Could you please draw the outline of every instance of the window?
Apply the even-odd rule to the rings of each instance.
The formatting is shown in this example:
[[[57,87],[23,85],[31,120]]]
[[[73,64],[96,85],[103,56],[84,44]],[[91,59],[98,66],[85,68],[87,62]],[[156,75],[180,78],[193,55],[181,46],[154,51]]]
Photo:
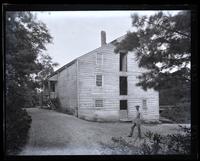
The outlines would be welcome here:
[[[120,71],[127,71],[127,54],[125,53],[120,53]]]
[[[120,100],[120,110],[127,110],[127,100]]]
[[[127,95],[127,77],[121,76],[120,79],[120,95]]]
[[[103,54],[101,53],[97,53],[96,60],[96,62],[97,66],[101,66],[103,63]]]
[[[142,105],[143,109],[147,109],[147,100],[145,99],[142,100]]]
[[[102,86],[102,75],[96,75],[96,86]]]
[[[55,82],[54,81],[50,81],[50,90],[51,92],[55,92]]]
[[[99,99],[97,100],[95,100],[95,107],[103,107],[103,100]]]

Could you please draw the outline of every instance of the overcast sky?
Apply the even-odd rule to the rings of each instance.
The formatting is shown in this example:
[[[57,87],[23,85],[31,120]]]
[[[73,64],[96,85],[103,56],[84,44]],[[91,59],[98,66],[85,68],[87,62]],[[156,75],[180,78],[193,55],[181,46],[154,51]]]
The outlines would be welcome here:
[[[57,69],[71,61],[76,58],[101,46],[101,42],[100,35],[101,30],[106,31],[106,41],[109,42],[125,34],[132,29],[131,22],[131,14],[136,13],[136,12],[141,15],[150,15],[155,13],[157,11],[55,11],[53,12],[35,12],[37,15],[37,19],[40,20],[46,24],[48,29],[50,33],[53,38],[53,43],[48,45],[47,46],[47,52],[53,59],[53,61],[59,63],[59,65],[56,69]],[[179,11],[168,11],[173,14]]]

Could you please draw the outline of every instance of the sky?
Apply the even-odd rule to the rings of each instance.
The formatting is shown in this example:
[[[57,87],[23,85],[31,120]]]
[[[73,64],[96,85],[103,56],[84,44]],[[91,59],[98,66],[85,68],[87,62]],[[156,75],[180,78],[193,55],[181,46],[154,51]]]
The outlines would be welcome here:
[[[53,44],[47,44],[47,52],[52,58],[53,62],[59,63],[59,66],[55,68],[55,70],[61,67],[74,59],[95,49],[101,46],[101,40],[100,33],[103,29],[106,33],[106,42],[109,43],[117,38],[122,36],[132,29],[131,14],[137,13],[140,15],[144,15],[148,16],[156,13],[158,11],[131,11],[125,10],[127,11],[60,11],[46,12],[48,11],[42,12],[33,12],[37,14],[37,19],[43,22],[47,25],[49,32],[53,38]],[[165,11],[174,14],[179,11]]]

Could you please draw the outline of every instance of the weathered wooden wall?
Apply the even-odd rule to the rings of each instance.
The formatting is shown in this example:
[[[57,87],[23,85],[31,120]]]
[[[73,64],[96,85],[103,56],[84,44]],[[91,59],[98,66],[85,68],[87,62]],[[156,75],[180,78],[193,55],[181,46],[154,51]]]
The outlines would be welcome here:
[[[61,104],[62,109],[65,113],[66,111],[71,113],[74,114],[76,113],[77,105],[78,107],[77,100],[77,68],[76,61],[75,63],[71,65],[57,74],[56,94],[58,96],[61,103]]]
[[[140,105],[141,109],[142,117],[146,120],[159,120],[159,99],[158,92],[151,90],[144,91],[140,87],[136,87],[135,83],[139,80],[135,77],[142,73],[141,72],[145,70],[140,68],[134,58],[134,54],[129,53],[127,58],[128,66],[127,72],[119,72],[119,54],[113,53],[114,47],[112,44],[108,44],[91,52],[79,58],[78,59],[78,83],[79,111],[78,116],[86,119],[97,120],[105,120],[109,121],[114,120],[119,120],[119,103],[120,99],[127,99],[128,103],[128,114],[129,118],[135,117],[135,105]],[[119,96],[119,76],[127,76],[128,80],[128,96]],[[96,66],[96,54],[99,52],[103,54],[103,65],[101,69]],[[96,86],[96,74],[103,74],[103,86],[101,87]],[[98,108],[95,107],[95,99],[103,99],[104,103],[104,107]],[[142,109],[142,99],[147,99],[147,109]]]
[[[136,62],[134,53],[129,53],[128,56],[128,99],[128,109],[129,117],[134,117],[136,112],[135,105],[140,105],[140,110],[142,114],[142,117],[146,120],[158,120],[159,118],[159,93],[156,91],[152,89],[145,91],[142,88],[135,85],[138,81],[137,76],[141,74],[141,73],[145,71],[146,70],[138,67],[138,63]],[[143,109],[142,104],[142,99],[146,99],[147,101],[147,109]]]
[[[119,107],[118,103],[119,95],[119,87],[118,89],[119,83],[118,73],[119,65],[118,61],[120,56],[116,54],[109,54],[113,52],[113,48],[108,45],[106,45],[89,53],[83,56],[78,59],[78,66],[79,92],[78,90],[79,96],[79,111],[78,116],[86,119],[97,120],[102,120],[113,121],[119,119]],[[103,54],[103,64],[101,68],[97,67],[96,62],[96,54],[99,52]],[[96,86],[96,74],[103,74],[103,83],[102,87]],[[95,108],[95,99],[103,99],[103,107],[99,108]]]
[[[80,118],[91,120],[102,121],[115,121],[120,119],[120,100],[125,99],[127,100],[128,108],[128,117],[131,118],[135,117],[136,112],[135,108],[136,104],[141,106],[140,110],[142,114],[143,119],[148,120],[159,120],[159,93],[151,89],[151,90],[144,91],[142,88],[135,85],[138,81],[136,77],[144,71],[144,69],[138,67],[138,65],[135,59],[134,53],[129,53],[127,56],[127,72],[119,72],[119,54],[114,53],[114,47],[112,43],[109,43],[86,54],[76,59],[73,64],[68,67],[57,74],[56,94],[60,99],[63,110],[66,111],[66,110],[70,111]],[[124,96],[120,96],[119,91],[119,76],[127,76],[128,84],[128,95]],[[96,86],[96,74],[103,74],[103,83],[102,87]],[[96,59],[97,53],[103,54],[103,63],[101,67],[97,66]],[[95,107],[95,99],[103,99],[103,107]],[[143,98],[147,100],[147,108],[145,109],[142,108],[142,102]],[[76,109],[78,108],[78,114],[76,110]]]

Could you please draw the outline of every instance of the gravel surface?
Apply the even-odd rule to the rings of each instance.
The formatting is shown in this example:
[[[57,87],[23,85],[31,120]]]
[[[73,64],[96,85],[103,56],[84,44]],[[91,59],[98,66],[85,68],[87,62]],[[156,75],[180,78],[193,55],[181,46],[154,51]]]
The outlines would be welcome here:
[[[108,145],[112,144],[112,137],[123,137],[125,140],[130,141],[134,140],[136,145],[138,143],[136,138],[137,134],[137,130],[136,129],[133,138],[128,138],[127,135],[129,134],[131,125],[130,123],[123,123],[119,122],[113,123],[106,123],[92,122],[79,119],[73,116],[49,110],[36,108],[30,108],[26,110],[32,116],[32,122],[31,127],[29,131],[29,136],[27,144],[23,149],[19,155],[89,155],[110,154],[109,150],[105,151],[105,147],[102,147],[102,144]],[[181,131],[177,124],[159,124],[155,125],[142,125],[141,129],[143,134],[148,130],[159,133],[163,135],[176,133]]]

